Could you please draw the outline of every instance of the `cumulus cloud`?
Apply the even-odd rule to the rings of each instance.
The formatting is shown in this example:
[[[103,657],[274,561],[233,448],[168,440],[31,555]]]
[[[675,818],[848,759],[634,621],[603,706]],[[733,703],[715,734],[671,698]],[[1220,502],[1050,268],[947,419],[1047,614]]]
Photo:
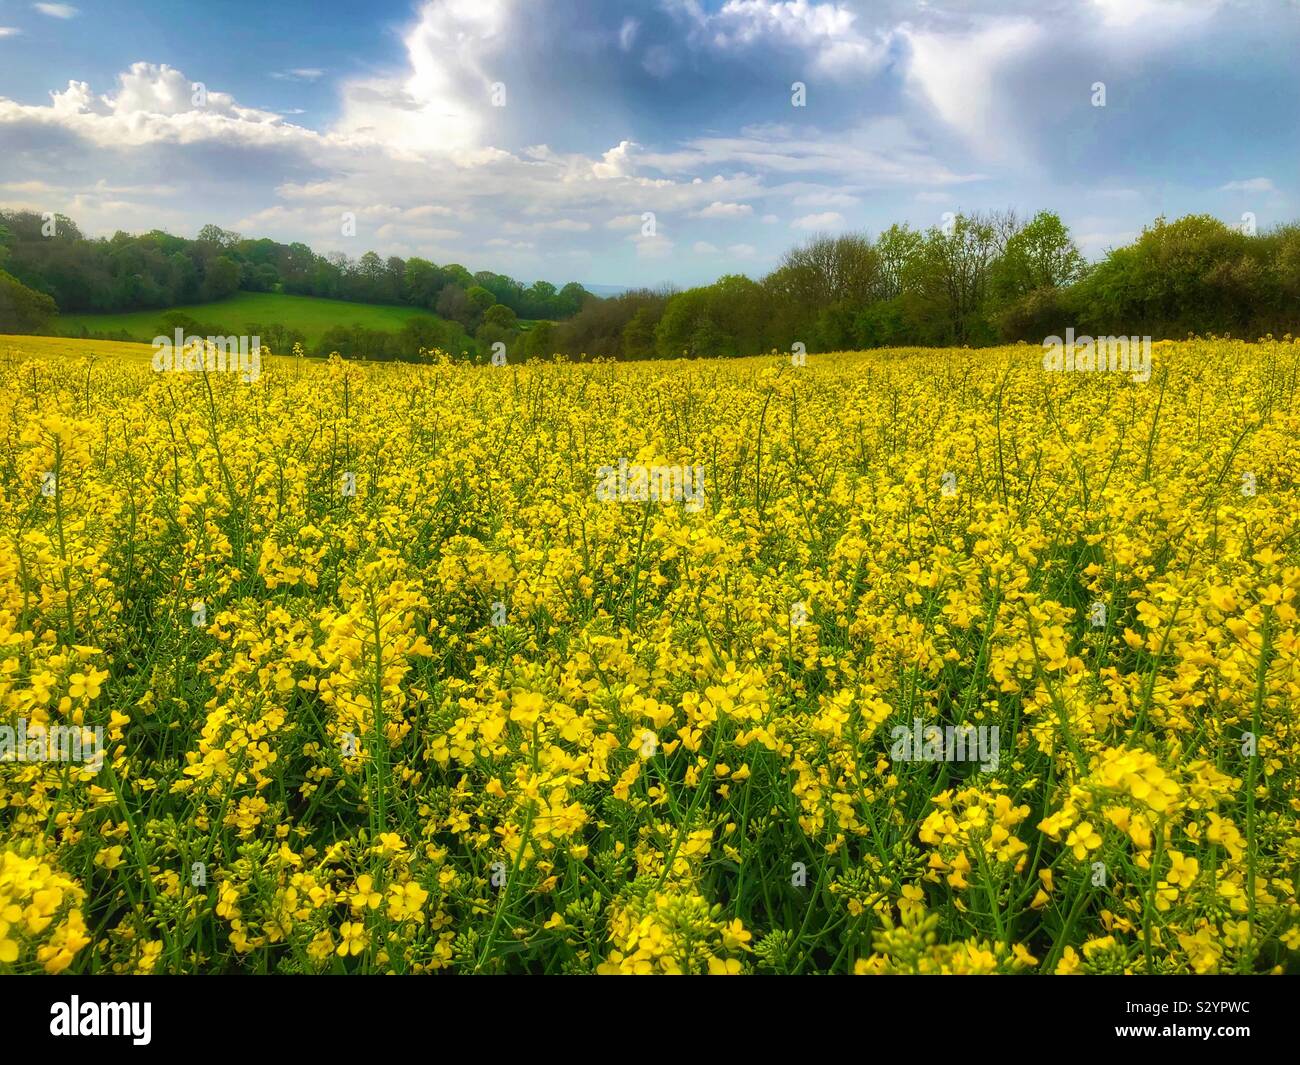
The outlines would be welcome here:
[[[86,82],[70,81],[65,90],[51,92],[51,104],[47,107],[22,105],[0,97],[0,122],[27,122],[61,125],[98,144],[144,144],[159,140],[184,140],[223,135],[246,136],[254,127],[262,134],[281,119],[273,112],[239,106],[231,95],[207,89],[203,84],[191,81],[169,65],[138,62],[118,76],[117,91],[96,96]]]
[[[816,214],[811,214],[795,219],[791,224],[791,228],[810,230],[817,230],[833,228],[841,226],[846,222],[844,216],[837,212],[825,212]]]
[[[79,8],[63,3],[46,3],[35,3],[31,6],[37,11],[49,17],[65,20],[74,18],[79,12]]]
[[[795,48],[808,54],[811,72],[837,77],[858,76],[874,73],[886,62],[892,31],[862,32],[857,28],[857,14],[845,3],[808,0],[727,0],[717,12],[709,13],[695,0],[669,0],[668,9],[689,28],[688,39],[695,47],[721,53],[737,54],[758,46]]]
[[[513,7],[511,0],[433,0],[421,8],[417,23],[404,37],[409,69],[396,77],[362,78],[345,83],[338,132],[345,134],[364,134],[400,149],[420,151],[453,151],[479,146],[498,84],[506,86],[504,99],[508,105],[509,91],[505,72],[492,67],[505,42]]]
[[[695,217],[706,219],[735,219],[749,217],[753,212],[753,208],[749,204],[714,201],[706,207],[694,212]]]
[[[592,173],[596,178],[604,180],[631,175],[633,168],[631,153],[636,146],[631,141],[623,140],[615,147],[607,151],[603,154],[601,162],[592,165]]]

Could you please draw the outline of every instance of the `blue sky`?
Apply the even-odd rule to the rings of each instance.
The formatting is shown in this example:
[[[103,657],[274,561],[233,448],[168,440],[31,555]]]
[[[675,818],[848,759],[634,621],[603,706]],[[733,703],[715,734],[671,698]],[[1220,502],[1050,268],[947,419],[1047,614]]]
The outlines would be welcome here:
[[[887,0],[438,0],[391,2],[25,3],[0,0],[0,206],[67,213],[94,235],[159,227],[191,236],[205,222],[355,256],[368,249],[561,282],[693,285],[732,271],[763,275],[788,246],[814,232],[876,231],[892,221],[940,225],[945,211],[1056,209],[1090,257],[1131,239],[1155,217],[1206,211],[1233,223],[1250,211],[1261,228],[1300,217],[1300,6],[1293,0],[970,0],[901,3]],[[806,85],[806,107],[792,105],[792,83]],[[1095,82],[1105,83],[1105,107],[1093,106]],[[344,214],[355,216],[355,235],[344,235]]]

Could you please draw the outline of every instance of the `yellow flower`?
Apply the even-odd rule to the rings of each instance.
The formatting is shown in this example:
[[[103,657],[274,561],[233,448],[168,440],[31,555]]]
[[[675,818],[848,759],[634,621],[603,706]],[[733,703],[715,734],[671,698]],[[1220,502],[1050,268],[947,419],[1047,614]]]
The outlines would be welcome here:
[[[373,878],[366,873],[357,878],[353,892],[349,896],[349,904],[354,912],[377,908],[382,903],[382,896],[374,887]]]
[[[340,957],[353,956],[360,954],[367,946],[367,937],[364,926],[359,922],[350,922],[346,921],[341,924],[339,929],[340,939],[336,952]]]
[[[413,880],[402,885],[393,884],[389,887],[388,916],[394,920],[399,921],[418,916],[430,894]]]
[[[1089,822],[1084,821],[1069,832],[1066,841],[1066,846],[1070,847],[1077,861],[1085,859],[1090,851],[1095,850],[1101,846],[1103,841],[1101,837]]]

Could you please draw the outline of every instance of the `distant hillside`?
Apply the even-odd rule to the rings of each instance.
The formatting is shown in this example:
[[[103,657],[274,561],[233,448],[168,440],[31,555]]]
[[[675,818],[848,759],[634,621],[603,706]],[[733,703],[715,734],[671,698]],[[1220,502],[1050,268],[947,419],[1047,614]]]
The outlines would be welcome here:
[[[243,334],[251,324],[266,327],[277,325],[289,331],[301,334],[309,347],[314,347],[331,327],[358,327],[395,333],[413,319],[434,318],[446,328],[449,336],[464,336],[462,328],[420,308],[360,303],[303,296],[241,292],[224,300],[179,306],[165,310],[150,310],[113,314],[66,314],[58,316],[56,328],[61,335],[75,337],[87,334],[128,334],[132,340],[148,342],[162,331],[163,317],[181,313],[206,326],[219,327],[225,334]]]

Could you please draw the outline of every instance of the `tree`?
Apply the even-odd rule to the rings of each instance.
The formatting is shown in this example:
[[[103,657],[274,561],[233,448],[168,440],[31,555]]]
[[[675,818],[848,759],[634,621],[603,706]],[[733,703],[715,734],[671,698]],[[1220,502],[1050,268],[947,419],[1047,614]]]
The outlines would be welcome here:
[[[674,294],[669,298],[655,327],[654,349],[665,355],[679,355],[684,352],[693,353],[706,347],[716,356],[753,355],[764,349],[767,332],[767,298],[762,286],[743,275],[726,275],[713,284]]]
[[[1006,238],[1007,216],[958,214],[949,227],[928,230],[904,284],[912,284],[928,308],[929,313],[944,323],[947,342],[961,344],[990,339],[993,331],[986,317],[990,273]]]
[[[994,295],[1002,301],[1018,299],[1038,289],[1066,287],[1079,279],[1087,264],[1071,238],[1068,229],[1055,213],[1044,211],[1038,213],[1026,224],[1007,239],[1001,256],[993,272],[992,285]]]
[[[836,303],[864,304],[872,298],[880,269],[878,255],[865,235],[850,234],[837,237],[818,235],[786,253],[780,266],[773,276],[773,288],[810,311],[815,312]]]
[[[209,264],[201,289],[202,299],[210,301],[219,300],[234,294],[239,289],[240,271],[239,266],[229,257],[223,255],[218,257]]]
[[[532,318],[549,318],[554,314],[555,310],[556,289],[554,285],[542,280],[533,283],[524,293],[525,316]]]
[[[564,285],[556,296],[553,302],[552,315],[557,318],[568,318],[578,313],[587,301],[594,298],[583,286],[575,282],[571,282]]]
[[[891,300],[903,293],[910,266],[914,263],[923,243],[923,236],[905,224],[894,224],[881,232],[875,243],[877,262],[877,278],[874,298],[883,301]]]
[[[200,229],[196,238],[198,242],[212,244],[222,249],[231,249],[242,240],[241,235],[212,224],[207,224]]]
[[[491,291],[478,284],[469,288],[466,292],[467,299],[476,312],[482,313],[497,302],[496,298]]]
[[[589,295],[578,313],[556,328],[555,350],[576,357],[588,354],[594,356],[621,351],[623,333],[628,324],[642,308],[651,308],[656,322],[671,294],[668,290],[656,292],[646,289],[629,291],[605,300]]]
[[[421,258],[413,257],[406,261],[403,278],[402,293],[404,301],[412,305],[431,309],[435,307],[438,295],[445,282],[445,275],[435,264]]]
[[[539,321],[526,333],[521,337],[526,358],[534,358],[549,359],[555,352],[555,325],[549,321]]]
[[[448,330],[444,323],[431,316],[420,315],[409,319],[403,326],[399,333],[400,343],[404,357],[415,357],[420,350],[432,351],[443,348],[448,342]]]
[[[1270,303],[1268,284],[1276,274],[1264,265],[1270,244],[1247,236],[1208,215],[1190,215],[1170,223],[1159,217],[1133,244],[1110,251],[1071,291],[1084,325],[1096,334],[1141,332],[1173,336],[1249,328],[1240,311],[1243,301],[1256,308]]]
[[[53,299],[46,295],[28,288],[7,272],[0,270],[0,333],[34,334],[46,331],[57,314],[57,308]]]
[[[689,353],[693,356],[699,358],[717,357],[721,355],[731,353],[727,350],[731,347],[731,338],[724,334],[707,312],[697,320],[688,347]]]
[[[656,351],[656,327],[662,315],[662,306],[646,305],[637,310],[624,328],[622,338],[622,353],[625,358],[633,360],[652,358]]]
[[[492,325],[507,330],[513,331],[518,329],[518,322],[515,312],[503,304],[496,304],[491,306],[484,312],[483,321],[484,325]]]
[[[444,318],[457,322],[467,329],[474,316],[474,309],[470,304],[465,292],[458,284],[447,284],[442,289],[437,299],[436,308],[437,313]]]

